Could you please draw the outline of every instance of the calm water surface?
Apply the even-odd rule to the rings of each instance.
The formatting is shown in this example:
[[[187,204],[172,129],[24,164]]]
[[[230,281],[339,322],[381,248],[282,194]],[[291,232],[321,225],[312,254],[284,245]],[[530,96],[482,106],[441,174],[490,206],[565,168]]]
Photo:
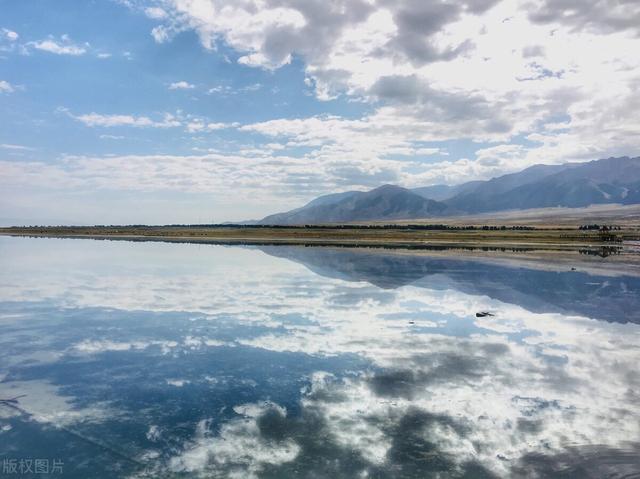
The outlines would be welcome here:
[[[349,478],[640,477],[640,278],[569,271],[551,266],[531,269],[495,262],[383,252],[301,247],[248,247],[0,237],[0,399],[19,398],[0,405],[0,477],[79,477]],[[491,311],[494,316],[476,317],[478,311]]]

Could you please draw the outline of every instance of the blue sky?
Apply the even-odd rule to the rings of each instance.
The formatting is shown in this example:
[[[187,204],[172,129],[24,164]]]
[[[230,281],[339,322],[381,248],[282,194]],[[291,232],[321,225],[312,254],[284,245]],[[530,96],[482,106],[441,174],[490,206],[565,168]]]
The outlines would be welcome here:
[[[410,187],[441,183],[453,184],[519,170],[532,164],[590,160],[605,156],[637,154],[640,125],[637,89],[640,79],[639,42],[640,7],[633,2],[587,1],[576,10],[569,1],[467,0],[459,2],[398,0],[98,0],[83,2],[65,0],[0,1],[0,222],[6,224],[203,222],[249,219],[297,206],[320,194],[392,183]]]

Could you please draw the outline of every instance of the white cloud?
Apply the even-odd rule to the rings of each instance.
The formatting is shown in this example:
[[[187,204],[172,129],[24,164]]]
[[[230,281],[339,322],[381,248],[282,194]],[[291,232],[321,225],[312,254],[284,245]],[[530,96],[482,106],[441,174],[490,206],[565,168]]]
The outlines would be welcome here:
[[[98,137],[101,139],[114,140],[121,140],[126,138],[127,137],[120,135],[116,135],[102,134]]]
[[[15,87],[13,86],[8,82],[4,80],[0,80],[0,93],[11,93],[15,91]]]
[[[565,0],[543,0],[536,3],[529,3],[525,5],[530,19],[535,23],[546,24],[567,25],[576,29],[582,29],[606,33],[630,30],[635,30],[635,34],[640,34],[640,9],[635,1],[601,0],[584,0],[578,4],[574,4]]]
[[[36,162],[0,162],[3,184],[12,186],[23,185],[38,188],[76,188],[87,191],[95,189],[138,191],[176,191],[215,194],[219,199],[240,197],[253,201],[288,204],[305,200],[324,191],[338,189],[349,189],[363,183],[372,186],[386,182],[419,183],[422,177],[410,168],[418,166],[413,162],[364,158],[325,159],[320,154],[313,158],[301,158],[285,155],[273,156],[274,148],[248,148],[236,154],[216,153],[190,156],[164,155],[85,157],[65,157],[62,161],[51,164]],[[134,120],[88,116],[85,120],[89,126],[135,126]],[[145,120],[140,126],[149,126]]]
[[[168,88],[171,90],[179,90],[194,89],[195,87],[196,86],[185,81],[179,81],[177,82],[171,83]]]
[[[122,127],[145,128],[169,128],[184,127],[186,131],[190,133],[203,132],[209,132],[213,131],[240,127],[239,123],[212,122],[204,118],[191,115],[178,111],[176,114],[164,113],[161,119],[154,119],[148,116],[125,114],[100,114],[95,112],[77,115],[71,112],[66,108],[60,107],[58,111],[65,114],[89,127]],[[103,139],[123,139],[123,136],[105,135],[99,135]]]
[[[234,87],[227,85],[217,85],[208,89],[206,93],[210,95],[217,94],[224,96],[229,95],[234,95],[259,91],[263,88],[263,84],[259,83],[255,83],[246,86],[240,87]]]
[[[500,167],[511,170],[537,162],[554,162],[589,159],[636,151],[640,132],[640,109],[633,107],[640,78],[640,58],[625,53],[640,49],[636,19],[640,17],[640,8],[633,2],[587,0],[581,9],[571,9],[561,0],[546,0],[538,4],[516,0],[497,0],[449,2],[416,2],[407,0],[353,1],[339,0],[330,4],[315,0],[305,2],[283,1],[169,0],[163,3],[167,16],[161,25],[165,41],[182,29],[196,30],[204,47],[212,50],[222,41],[240,53],[240,64],[268,69],[279,68],[296,56],[304,60],[307,82],[320,100],[342,95],[374,105],[374,112],[360,119],[368,123],[381,118],[399,130],[414,132],[416,136],[403,135],[402,142],[422,139],[487,141],[517,145],[516,137],[529,135],[535,143],[520,150],[519,156],[503,157]],[[490,175],[494,172],[470,157],[463,170],[470,174]],[[316,145],[324,159],[339,138],[325,136]],[[552,132],[542,126],[568,115],[565,132]],[[442,163],[438,177],[451,176],[451,163]]]
[[[5,149],[11,150],[26,151],[30,151],[34,150],[34,148],[28,147],[23,145],[11,144],[0,144],[0,148]]]
[[[81,122],[90,127],[121,127],[123,126],[145,128],[169,128],[181,126],[181,122],[173,115],[166,113],[162,120],[153,120],[146,116],[140,116],[113,114],[108,115],[95,113],[76,115],[67,112],[67,114],[76,120]]]
[[[251,92],[260,90],[262,88],[262,84],[258,83],[254,83],[254,84],[249,85],[242,88],[241,87],[241,91],[246,92]]]
[[[152,29],[151,34],[154,39],[157,43],[163,43],[169,40],[170,38],[170,34],[167,28],[163,26],[157,26]]]
[[[306,193],[294,183],[304,177],[311,183],[322,183],[321,172],[311,170],[306,160],[287,157],[244,157],[237,155],[208,154],[195,156],[149,155],[142,156],[66,157],[62,162],[51,164],[36,162],[20,162],[0,161],[1,183],[6,186],[28,185],[32,187],[43,187],[78,188],[86,191],[95,188],[113,190],[208,192],[219,197],[250,196],[261,199],[274,197],[274,192],[264,189],[264,184],[267,180],[278,193],[296,196]]]
[[[64,393],[60,387],[43,380],[28,380],[24,381],[5,381],[2,386],[5,393],[15,396],[22,396],[20,402],[22,407],[31,412],[32,419],[39,423],[49,424],[53,427],[65,427],[80,423],[102,422],[109,417],[114,417],[118,416],[118,411],[110,408],[105,402],[97,402],[86,408],[78,408],[74,403],[75,398]],[[10,417],[21,414],[17,411],[3,412],[1,417]]]
[[[211,87],[208,91],[207,89],[207,94],[224,94],[222,95],[230,94],[234,92],[233,88],[229,86],[218,85],[213,87]]]
[[[53,54],[62,55],[80,56],[86,53],[89,47],[89,43],[79,44],[75,44],[68,35],[62,35],[59,41],[52,37],[46,39],[27,43],[26,46],[34,48],[38,50],[45,51]]]
[[[299,446],[291,440],[281,441],[273,441],[262,437],[258,423],[257,417],[250,416],[229,421],[223,424],[215,436],[210,429],[210,420],[201,420],[197,426],[194,438],[183,453],[172,458],[170,462],[170,469],[177,472],[192,472],[207,469],[221,472],[221,477],[242,477],[253,479],[258,477],[261,470],[266,466],[276,466],[294,460],[300,450]],[[263,412],[270,410],[277,414],[284,414],[282,408],[271,403],[263,403],[250,406]],[[224,473],[230,470],[243,471],[230,476]]]
[[[127,351],[133,349],[144,349],[148,346],[146,343],[138,342],[118,342],[106,340],[102,341],[96,340],[86,340],[72,346],[74,349],[80,352],[93,354],[96,353],[100,353],[108,351]]]
[[[166,382],[169,385],[176,387],[182,387],[185,385],[190,383],[190,381],[189,380],[179,379],[167,379]]]
[[[101,59],[106,59],[112,57],[112,55],[111,53],[107,53],[103,52],[104,53],[99,53],[98,52],[97,57]]]
[[[0,31],[4,37],[8,40],[12,42],[18,40],[19,36],[17,32],[4,28],[3,27]]]
[[[145,13],[148,17],[152,19],[159,20],[163,19],[167,17],[167,14],[162,8],[158,7],[149,7],[145,9]]]
[[[237,123],[210,122],[208,123],[202,120],[195,120],[187,123],[186,128],[188,132],[214,131],[219,130],[231,128],[239,126],[240,125]]]

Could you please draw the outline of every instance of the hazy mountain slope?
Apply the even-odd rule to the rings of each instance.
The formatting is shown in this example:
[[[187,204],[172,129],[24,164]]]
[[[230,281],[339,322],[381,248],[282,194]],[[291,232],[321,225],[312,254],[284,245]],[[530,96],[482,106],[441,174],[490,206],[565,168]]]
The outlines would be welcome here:
[[[318,197],[306,204],[303,208],[316,206],[333,204],[338,202],[344,199],[364,193],[365,192],[359,191],[349,191],[345,192],[329,194]]]
[[[594,161],[586,163],[578,163],[553,166],[537,165],[518,173],[493,179],[486,182],[469,192],[459,194],[445,202],[454,208],[469,213],[476,213],[517,209],[525,209],[560,206],[577,207],[606,203],[637,203],[640,199],[640,158],[621,157]]]
[[[329,195],[330,199],[317,199],[302,208],[283,213],[267,216],[258,223],[262,224],[311,224],[379,220],[406,219],[453,214],[453,210],[443,203],[427,199],[407,189],[391,185],[385,185],[368,192],[349,192],[341,196]]]
[[[440,201],[444,201],[464,192],[471,191],[484,182],[480,180],[476,180],[458,185],[451,186],[447,185],[436,185],[414,188],[410,190],[425,198]]]
[[[613,203],[632,204],[640,203],[640,158],[621,157],[598,160],[585,163],[571,163],[560,165],[535,165],[520,172],[505,175],[485,181],[474,181],[455,186],[439,185],[417,188],[410,190],[391,185],[386,185],[367,192],[351,191],[318,197],[303,207],[269,216],[256,223],[263,224],[307,224],[404,219],[415,219],[445,215],[486,213],[510,210],[552,207],[584,207],[595,204]]]
[[[358,191],[348,191],[346,192],[329,194],[318,197],[301,207],[291,210],[287,212],[270,215],[258,221],[246,222],[253,224],[296,224],[301,221],[304,223],[303,219],[307,217],[311,219],[313,211],[317,207],[325,206],[334,204],[351,197],[365,193]]]

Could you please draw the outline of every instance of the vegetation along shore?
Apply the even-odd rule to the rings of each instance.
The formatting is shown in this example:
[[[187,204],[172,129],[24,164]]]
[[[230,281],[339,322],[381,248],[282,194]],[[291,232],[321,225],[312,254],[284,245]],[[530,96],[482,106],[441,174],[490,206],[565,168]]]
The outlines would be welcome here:
[[[46,226],[8,227],[0,228],[0,235],[120,239],[137,239],[150,240],[261,244],[267,243],[298,244],[409,246],[437,246],[516,247],[532,247],[546,249],[570,249],[607,246],[620,247],[629,242],[640,241],[640,227],[631,225],[604,225],[594,224],[569,226],[513,225],[488,224],[482,225],[452,225],[444,224],[361,224],[284,226],[262,225],[173,225],[155,226],[137,225],[115,226]]]

